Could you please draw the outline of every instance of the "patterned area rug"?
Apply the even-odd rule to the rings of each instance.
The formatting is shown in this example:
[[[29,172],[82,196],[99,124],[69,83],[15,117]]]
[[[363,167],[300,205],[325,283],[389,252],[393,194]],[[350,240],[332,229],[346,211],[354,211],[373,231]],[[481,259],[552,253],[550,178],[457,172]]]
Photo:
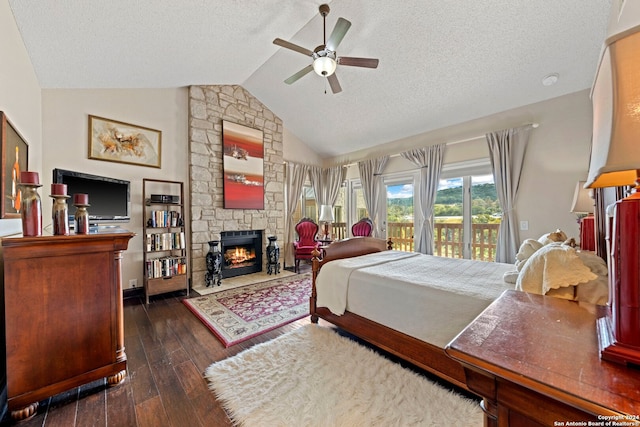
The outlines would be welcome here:
[[[246,340],[301,318],[309,314],[309,299],[311,292],[311,274],[307,273],[281,278],[194,298],[182,300],[183,302],[214,334],[227,347]]]

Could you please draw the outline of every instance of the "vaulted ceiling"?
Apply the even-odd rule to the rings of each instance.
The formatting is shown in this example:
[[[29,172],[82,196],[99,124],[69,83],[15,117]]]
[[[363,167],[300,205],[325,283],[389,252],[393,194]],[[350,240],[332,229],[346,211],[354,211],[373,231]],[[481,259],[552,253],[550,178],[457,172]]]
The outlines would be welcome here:
[[[311,72],[290,86],[283,81],[312,62],[312,58],[272,44],[277,37],[311,50],[323,43],[323,21],[317,9],[324,1],[300,0],[187,0],[183,1],[167,0],[87,0],[71,2],[44,2],[37,0],[8,0],[42,88],[160,88],[212,84],[241,84],[283,120],[286,128],[323,157],[333,157],[585,89],[591,87],[605,34],[611,0],[402,0],[335,0],[328,3],[332,10],[326,18],[327,38],[340,16],[353,23],[337,50],[338,56],[373,57],[380,60],[377,70],[339,65],[336,72],[343,91],[333,95],[326,78]],[[544,76],[558,74],[557,84],[543,86]]]

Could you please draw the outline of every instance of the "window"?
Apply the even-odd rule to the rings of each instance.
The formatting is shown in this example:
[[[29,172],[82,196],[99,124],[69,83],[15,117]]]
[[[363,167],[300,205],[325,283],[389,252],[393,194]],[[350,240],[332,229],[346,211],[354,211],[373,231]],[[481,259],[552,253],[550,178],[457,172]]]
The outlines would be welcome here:
[[[314,191],[313,186],[307,185],[302,188],[301,198],[295,211],[293,215],[294,220],[294,224],[299,222],[304,216],[311,219],[317,223],[318,214],[318,210]]]
[[[488,162],[484,163],[451,165],[448,170],[443,169],[434,208],[434,255],[456,258],[463,258],[488,261],[494,261],[498,230],[501,220],[502,213],[497,197],[495,186]]]
[[[414,249],[414,189],[413,180],[391,184],[385,184],[386,196],[387,239],[391,239],[393,243],[393,248],[397,250],[412,252]]]
[[[338,196],[334,205],[334,223],[332,224],[332,228],[331,233],[334,240],[343,239],[350,236],[347,234],[346,225],[347,220],[346,215],[347,211],[346,188],[346,181],[340,188]]]
[[[346,219],[346,224],[345,237],[352,237],[350,229],[352,225],[361,219],[370,216],[365,204],[362,186],[359,179],[349,180],[349,189],[348,194],[349,194],[348,205],[348,215]]]
[[[302,190],[301,197],[296,210],[293,216],[294,220],[294,224],[300,221],[303,217],[310,218],[321,227],[323,225],[318,222],[319,208],[316,199],[314,190],[311,185],[305,185]],[[346,237],[346,183],[340,188],[334,207],[334,222],[332,223],[330,232],[333,239],[342,239]]]

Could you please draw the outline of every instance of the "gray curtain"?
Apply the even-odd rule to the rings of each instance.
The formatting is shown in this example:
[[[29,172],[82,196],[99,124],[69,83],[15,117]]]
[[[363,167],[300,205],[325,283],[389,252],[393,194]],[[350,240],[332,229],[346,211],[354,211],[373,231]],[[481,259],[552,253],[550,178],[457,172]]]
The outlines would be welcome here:
[[[341,188],[346,178],[347,170],[346,166],[332,166],[334,167],[325,168],[323,172],[324,176],[324,188],[323,190],[326,203],[328,205],[334,206],[339,194]]]
[[[386,238],[380,225],[382,221],[379,217],[378,207],[380,199],[380,195],[382,190],[381,183],[381,175],[390,156],[384,156],[377,159],[371,159],[358,162],[359,172],[363,191],[364,201],[370,217],[374,225],[372,235],[373,237]]]
[[[294,213],[297,208],[305,179],[309,170],[309,165],[286,162],[285,190],[287,203],[287,222],[285,238],[284,253],[284,260],[283,267],[287,265],[294,266],[294,258],[292,242],[294,241],[295,232]]]
[[[318,166],[309,166],[309,178],[314,191],[316,202],[318,209],[320,205],[325,204],[324,200],[323,181],[323,177],[322,168]]]
[[[335,203],[339,194],[340,189],[346,177],[347,168],[343,166],[335,166],[327,168],[323,168],[311,166],[309,170],[309,175],[312,186],[313,186],[318,207],[322,205],[328,205],[333,206]]]
[[[496,251],[496,262],[514,263],[519,246],[519,236],[515,206],[526,148],[529,137],[531,125],[522,127],[503,130],[486,134],[487,141],[490,153],[490,158],[497,195],[503,213],[498,235],[498,239]]]
[[[423,219],[416,241],[415,251],[431,255],[434,253],[433,218],[433,208],[435,203],[443,161],[446,144],[440,144],[427,147],[416,149],[401,153],[402,157],[412,162],[416,165],[420,167],[420,181],[418,189],[420,202],[419,206]]]

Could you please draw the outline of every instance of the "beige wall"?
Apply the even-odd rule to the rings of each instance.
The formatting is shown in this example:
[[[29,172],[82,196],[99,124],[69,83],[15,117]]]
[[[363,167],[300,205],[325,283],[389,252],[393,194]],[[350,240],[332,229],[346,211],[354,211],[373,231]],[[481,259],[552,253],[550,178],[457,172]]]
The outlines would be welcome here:
[[[42,89],[42,105],[43,163],[42,170],[44,189],[50,186],[53,168],[62,168],[131,181],[131,221],[121,226],[136,233],[123,257],[123,287],[129,289],[129,280],[137,278],[138,286],[142,286],[143,275],[142,230],[142,178],[151,178],[181,181],[185,183],[187,210],[189,205],[189,181],[188,88],[164,89]],[[88,115],[94,115],[160,130],[162,131],[162,165],[161,169],[88,159]],[[284,152],[307,161],[318,159],[316,154],[292,135],[284,144]],[[51,209],[51,200],[43,196],[44,225],[51,224],[46,215]]]
[[[12,124],[29,145],[28,169],[40,172],[42,163],[41,148],[42,144],[41,139],[42,132],[41,123],[41,107],[40,88],[38,82],[7,1],[0,1],[0,59],[0,111],[4,112]],[[19,219],[0,219],[0,237],[21,232],[21,223]]]
[[[356,152],[344,157],[325,160],[324,164],[351,162],[385,154],[393,156],[414,147],[426,146],[444,142],[465,141],[447,146],[444,163],[468,161],[488,157],[488,149],[483,134],[488,131],[498,130],[530,123],[538,123],[539,127],[531,131],[516,207],[519,220],[528,220],[529,231],[520,231],[520,239],[536,238],[559,227],[571,237],[579,237],[579,230],[575,215],[569,212],[576,183],[586,178],[591,143],[592,115],[588,89],[578,92],[454,126],[396,141],[373,149]],[[399,157],[391,157],[384,173],[393,173],[415,170],[415,166],[410,162]],[[358,178],[357,166],[349,166],[348,178]]]
[[[137,279],[138,286],[142,286],[143,271],[142,234],[143,219],[142,204],[142,178],[149,178],[180,181],[185,183],[185,198],[188,198],[188,118],[188,90],[184,88],[154,89],[116,90],[112,89],[60,90],[42,90],[43,166],[41,170],[43,177],[43,222],[45,226],[50,225],[51,200],[46,195],[52,179],[52,171],[55,167],[126,180],[130,180],[131,221],[121,226],[136,233],[123,257],[123,287],[128,288],[130,279]],[[95,115],[162,131],[161,169],[88,159],[88,115]]]
[[[289,131],[285,127],[283,131],[283,160],[314,165],[322,165],[322,158],[308,146],[293,134]]]

